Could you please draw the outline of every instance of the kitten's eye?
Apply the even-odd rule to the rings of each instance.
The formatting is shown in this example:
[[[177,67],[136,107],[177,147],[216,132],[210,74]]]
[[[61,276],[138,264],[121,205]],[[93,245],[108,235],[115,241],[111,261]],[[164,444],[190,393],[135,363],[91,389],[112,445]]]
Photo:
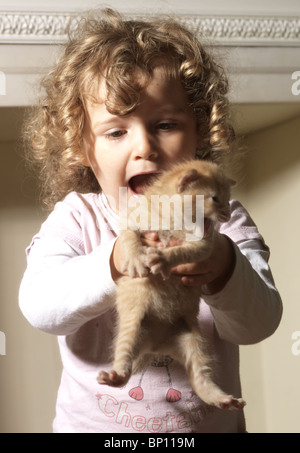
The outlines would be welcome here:
[[[216,196],[212,196],[212,200],[216,203],[219,203],[219,198]]]

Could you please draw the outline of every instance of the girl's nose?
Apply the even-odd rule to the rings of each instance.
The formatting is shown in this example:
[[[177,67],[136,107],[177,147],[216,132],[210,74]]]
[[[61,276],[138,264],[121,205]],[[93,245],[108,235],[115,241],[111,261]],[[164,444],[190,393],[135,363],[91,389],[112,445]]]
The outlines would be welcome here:
[[[155,139],[151,135],[151,134],[147,129],[141,128],[136,135],[136,139],[133,145],[133,152],[135,160],[139,159],[152,160],[156,158],[158,154],[156,148]]]

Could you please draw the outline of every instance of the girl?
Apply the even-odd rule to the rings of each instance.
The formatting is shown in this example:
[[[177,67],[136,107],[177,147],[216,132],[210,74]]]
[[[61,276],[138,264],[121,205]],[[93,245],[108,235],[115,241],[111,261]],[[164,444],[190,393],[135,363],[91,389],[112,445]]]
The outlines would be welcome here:
[[[223,165],[231,158],[233,132],[228,122],[227,80],[222,70],[191,33],[172,20],[127,21],[111,10],[106,10],[97,18],[84,20],[73,33],[60,61],[44,81],[45,99],[26,127],[31,156],[40,166],[45,199],[52,211],[27,249],[28,265],[20,289],[20,307],[32,326],[58,336],[63,365],[63,373],[58,396],[54,432],[136,432],[147,433],[178,432],[246,432],[243,411],[225,411],[205,405],[192,391],[183,370],[176,361],[166,357],[158,360],[141,373],[132,376],[125,388],[101,386],[96,381],[99,370],[111,370],[110,350],[113,338],[115,321],[114,298],[117,279],[122,275],[123,251],[118,239],[120,196],[120,187],[127,200],[142,191],[152,174],[168,169],[172,164],[195,157],[211,160]],[[267,263],[269,252],[255,225],[243,207],[236,201],[231,201],[231,219],[218,228],[212,253],[205,262],[180,265],[173,270],[184,285],[200,285],[202,295],[199,322],[217,357],[220,387],[228,393],[241,397],[238,345],[258,342],[275,332],[281,318],[282,304]],[[157,236],[148,233],[143,240],[146,245],[158,246]]]

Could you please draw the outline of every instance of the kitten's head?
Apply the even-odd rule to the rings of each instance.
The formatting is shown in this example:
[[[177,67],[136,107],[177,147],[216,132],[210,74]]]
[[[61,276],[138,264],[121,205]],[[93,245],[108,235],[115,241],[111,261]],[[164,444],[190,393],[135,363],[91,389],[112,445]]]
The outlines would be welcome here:
[[[180,165],[174,169],[174,181],[176,185],[176,190],[178,194],[200,195],[204,195],[204,217],[214,221],[224,222],[230,220],[230,208],[229,203],[231,191],[231,187],[236,183],[226,176],[217,164],[205,161],[191,161]]]

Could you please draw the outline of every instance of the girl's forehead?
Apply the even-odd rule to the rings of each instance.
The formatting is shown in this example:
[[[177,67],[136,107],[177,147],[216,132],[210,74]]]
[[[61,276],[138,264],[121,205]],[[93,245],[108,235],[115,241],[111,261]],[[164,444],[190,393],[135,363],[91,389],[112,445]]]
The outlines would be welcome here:
[[[139,99],[149,91],[156,92],[165,92],[169,91],[172,95],[172,91],[175,87],[177,93],[181,90],[184,97],[185,97],[183,86],[178,76],[171,72],[167,66],[162,64],[154,67],[151,72],[144,71],[138,67],[133,68],[129,76],[129,80],[122,86],[121,78],[118,81],[110,80],[110,71],[106,70],[106,74],[95,79],[86,87],[84,96],[85,104],[92,108],[96,107],[103,104],[107,104],[107,100],[113,95],[116,100],[118,95],[121,102],[128,94],[128,100],[130,97]],[[125,92],[126,88],[128,89],[128,93]]]
[[[110,86],[103,77],[99,81],[97,90],[92,97],[88,98],[86,103],[90,112],[100,108],[103,112],[106,108],[109,113],[120,115],[130,113],[147,104],[153,109],[162,108],[162,106],[169,106],[170,110],[179,111],[187,110],[189,104],[187,94],[180,80],[172,78],[166,73],[163,67],[156,67],[150,77],[147,77],[143,74],[138,72],[134,75],[135,80],[131,87],[136,91],[129,93],[132,99],[127,98],[132,102],[132,108],[126,112],[122,114],[122,102],[127,94],[122,91],[119,92],[120,97],[116,96],[116,93],[110,91]],[[118,113],[118,106],[121,107]],[[114,101],[116,105],[112,105]]]
[[[167,117],[170,118],[184,119],[188,115],[191,122],[195,120],[194,112],[189,103],[186,94],[184,90],[177,86],[178,81],[167,81],[159,77],[154,77],[151,81],[141,93],[138,104],[129,112],[125,116],[117,111],[113,112],[108,108],[104,97],[105,93],[105,85],[104,85],[102,97],[97,103],[87,103],[86,108],[86,116],[87,122],[95,134],[105,128],[120,127],[120,118],[123,118],[122,122],[122,126],[131,124],[131,121],[136,122],[136,120],[146,122],[150,124]],[[102,95],[100,91],[99,97]]]

